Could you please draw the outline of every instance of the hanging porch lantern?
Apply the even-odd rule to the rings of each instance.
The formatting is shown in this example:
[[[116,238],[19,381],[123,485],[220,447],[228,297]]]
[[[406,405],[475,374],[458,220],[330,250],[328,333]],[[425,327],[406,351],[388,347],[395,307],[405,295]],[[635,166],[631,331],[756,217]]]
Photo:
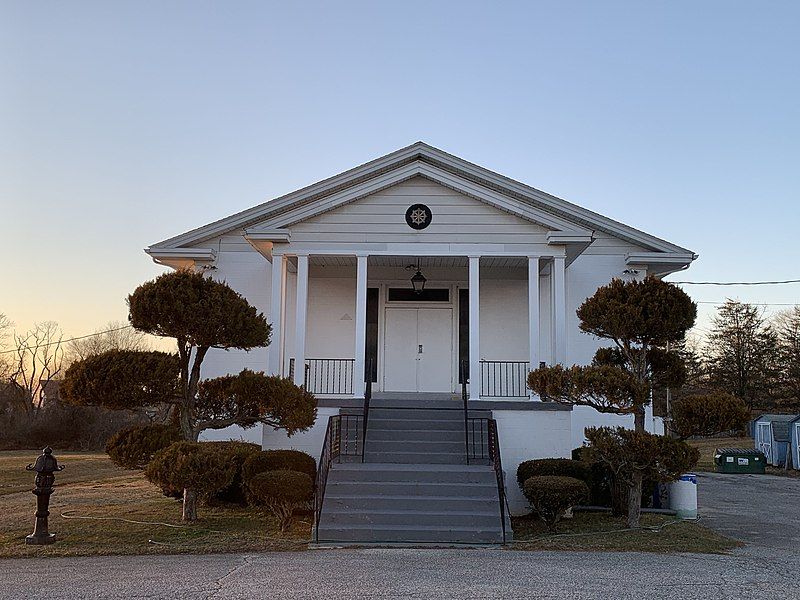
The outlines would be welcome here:
[[[418,268],[417,269],[416,273],[412,276],[411,281],[413,289],[416,294],[421,294],[425,287],[426,279]]]

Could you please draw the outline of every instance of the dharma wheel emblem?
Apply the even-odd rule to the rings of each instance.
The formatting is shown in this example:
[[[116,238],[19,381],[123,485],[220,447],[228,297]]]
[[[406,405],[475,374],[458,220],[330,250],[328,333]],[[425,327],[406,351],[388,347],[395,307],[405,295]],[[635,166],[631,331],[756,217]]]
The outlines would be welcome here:
[[[408,208],[405,214],[405,218],[408,225],[412,228],[418,230],[424,229],[431,223],[432,217],[432,212],[425,204],[415,204]]]

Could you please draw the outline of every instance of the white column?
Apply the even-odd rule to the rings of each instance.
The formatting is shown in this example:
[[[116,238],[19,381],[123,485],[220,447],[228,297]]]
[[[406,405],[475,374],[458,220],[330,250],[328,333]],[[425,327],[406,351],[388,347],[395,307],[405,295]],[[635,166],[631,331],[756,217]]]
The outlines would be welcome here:
[[[282,329],[284,294],[284,271],[285,259],[283,255],[277,255],[273,254],[271,280],[271,301],[270,308],[271,340],[269,351],[269,359],[268,372],[273,375],[282,375],[283,342],[283,333]]]
[[[556,364],[566,364],[566,290],[565,267],[565,257],[554,257],[553,260],[551,278],[553,305],[552,315],[553,325],[553,359]]]
[[[534,370],[538,368],[540,360],[540,305],[539,282],[539,256],[528,256],[528,307],[529,329],[529,360],[530,370]],[[530,392],[531,399],[540,400],[538,396]]]
[[[295,354],[294,383],[297,385],[303,385],[305,377],[305,349],[307,314],[308,284],[308,274],[309,268],[308,255],[297,255],[297,262],[296,314],[295,331]]]
[[[480,256],[469,256],[469,359],[470,366],[469,371],[469,400],[479,400],[481,380],[480,373],[480,346],[479,323],[479,282]]]
[[[354,323],[355,329],[355,341],[354,354],[353,391],[355,397],[364,397],[365,389],[364,374],[365,368],[367,292],[367,255],[357,255],[356,297],[356,307]]]

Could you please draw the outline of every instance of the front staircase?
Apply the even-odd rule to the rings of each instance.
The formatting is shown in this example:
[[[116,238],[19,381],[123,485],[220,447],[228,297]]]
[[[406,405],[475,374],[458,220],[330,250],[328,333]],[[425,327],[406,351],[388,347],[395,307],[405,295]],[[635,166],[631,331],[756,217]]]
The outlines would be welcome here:
[[[501,544],[510,539],[510,530],[494,463],[489,457],[487,424],[491,421],[489,414],[470,411],[468,423],[458,401],[451,400],[437,403],[394,400],[375,400],[368,414],[365,439],[363,431],[363,417],[356,413],[330,419],[338,419],[327,433],[337,439],[326,439],[327,446],[336,456],[322,457],[328,469],[322,468],[317,512],[316,541],[321,544],[466,544],[470,545]],[[472,449],[467,449],[467,428]]]

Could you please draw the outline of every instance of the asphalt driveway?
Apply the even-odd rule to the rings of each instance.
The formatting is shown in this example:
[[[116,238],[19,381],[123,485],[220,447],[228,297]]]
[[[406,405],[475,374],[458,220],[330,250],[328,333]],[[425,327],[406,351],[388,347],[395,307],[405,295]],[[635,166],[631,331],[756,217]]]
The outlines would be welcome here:
[[[338,600],[360,598],[470,599],[474,598],[621,599],[663,598],[668,599],[800,598],[797,574],[800,570],[800,525],[795,518],[797,501],[800,497],[800,480],[765,476],[701,475],[698,483],[703,523],[750,544],[727,556],[687,554],[526,552],[495,549],[465,550],[404,549],[312,550],[307,552],[242,555],[96,557],[0,560],[0,599],[34,598],[66,600],[90,598],[128,599],[153,598],[185,599],[246,598]],[[768,493],[774,498],[766,504],[762,501]]]
[[[766,475],[734,475],[711,473],[701,473],[698,479],[698,505],[702,523],[729,537],[746,542],[752,551],[756,552],[760,549],[788,550],[796,555],[800,554],[800,478],[795,478]]]
[[[664,555],[640,553],[592,553],[518,552],[503,550],[456,550],[371,549],[365,550],[315,550],[306,552],[239,555],[106,557],[39,560],[31,559],[0,561],[0,598],[82,599],[87,598],[129,599],[152,598],[184,599],[245,598],[338,600],[360,598],[478,599],[485,598],[597,600],[658,598],[688,600],[714,598],[797,598],[800,593],[795,576],[800,564],[782,562],[780,567],[748,555]]]

